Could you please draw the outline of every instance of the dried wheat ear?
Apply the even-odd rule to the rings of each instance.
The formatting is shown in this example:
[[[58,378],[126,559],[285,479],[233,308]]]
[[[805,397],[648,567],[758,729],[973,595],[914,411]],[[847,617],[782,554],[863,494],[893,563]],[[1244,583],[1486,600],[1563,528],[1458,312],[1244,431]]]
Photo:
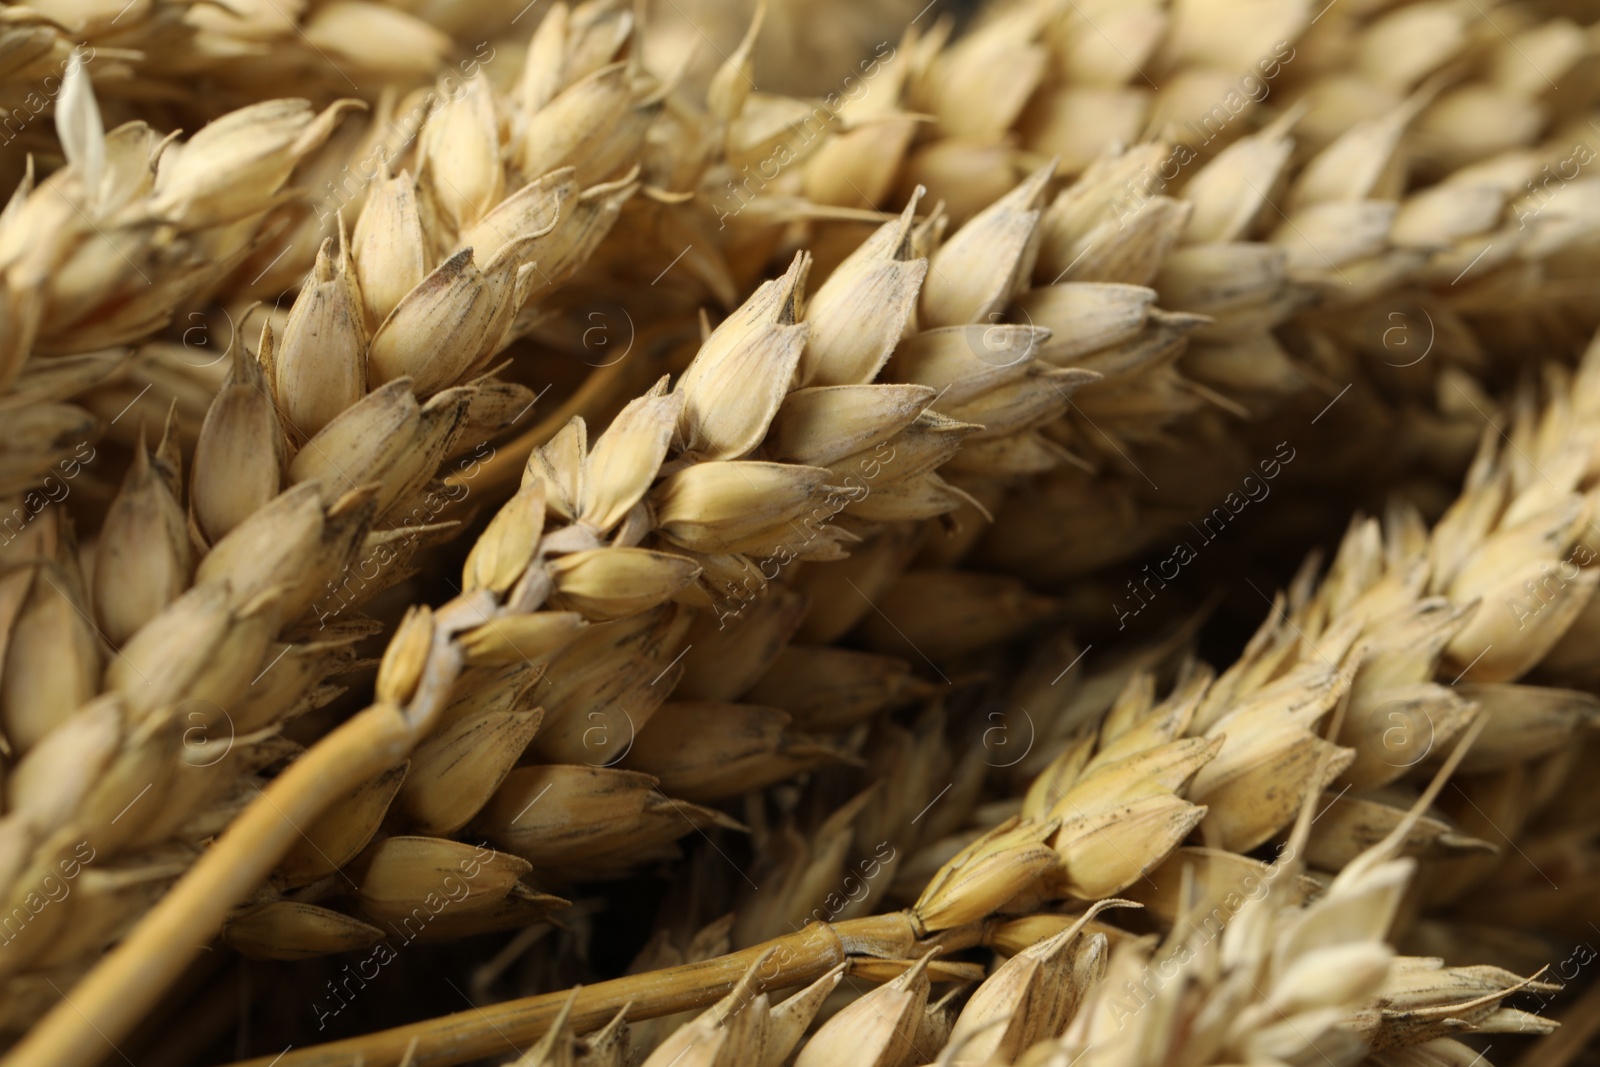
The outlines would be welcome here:
[[[485,837],[499,847],[436,938],[536,922],[564,903],[548,891],[669,856],[685,831],[738,824],[717,805],[841,761],[865,761],[892,786],[901,770],[959,767],[968,801],[933,832],[908,829],[914,796],[840,805],[818,866],[787,865],[783,897],[743,901],[732,945],[771,939],[878,825],[904,848],[902,895],[913,908],[720,966],[735,994],[654,1048],[729,1063],[789,1056],[838,976],[771,1010],[756,991],[774,960],[790,982],[854,956],[853,973],[895,979],[817,1031],[800,1062],[1014,1059],[1117,1000],[1094,976],[1143,966],[1094,915],[1056,917],[1056,901],[1097,901],[1168,865],[1244,864],[1324,785],[1346,784],[1330,829],[1303,831],[1313,868],[1357,872],[1328,890],[1366,922],[1333,956],[1357,977],[1320,989],[1283,969],[1301,958],[1280,890],[1235,948],[1280,995],[1201,986],[1241,1023],[1208,1039],[1216,1059],[1302,1055],[1272,1024],[1291,1006],[1340,1036],[1339,1056],[1440,1040],[1446,1031],[1351,1021],[1396,972],[1384,942],[1405,871],[1397,847],[1470,854],[1490,827],[1405,815],[1374,712],[1397,701],[1450,738],[1477,712],[1490,720],[1464,766],[1503,822],[1558,800],[1593,703],[1579,694],[1511,685],[1534,665],[1583,677],[1588,575],[1512,621],[1482,610],[1567,559],[1585,537],[1588,445],[1558,415],[1511,407],[1534,474],[1485,450],[1462,500],[1429,539],[1415,516],[1397,511],[1387,538],[1358,526],[1321,588],[1304,577],[1239,666],[1217,678],[1185,666],[1158,703],[1153,674],[1112,672],[1050,721],[1055,743],[1025,766],[1009,810],[977,807],[985,768],[951,748],[934,707],[910,733],[883,714],[931,695],[910,673],[1011,641],[1062,605],[999,570],[1052,581],[1123,556],[1191,509],[1160,511],[1131,483],[1147,448],[1239,435],[1226,420],[1300,399],[1311,377],[1351,365],[1350,326],[1403,286],[1434,286],[1488,254],[1501,331],[1518,312],[1529,272],[1584,245],[1582,216],[1523,239],[1516,198],[1534,131],[1512,122],[1505,145],[1462,136],[1463,100],[1408,94],[1449,51],[1379,80],[1393,99],[1365,120],[1290,113],[1206,161],[1175,195],[1120,199],[1125,184],[1172,154],[1165,144],[1074,156],[1022,106],[1037,86],[1064,116],[1082,104],[1083,26],[1024,4],[945,46],[942,32],[908,37],[888,108],[812,149],[799,191],[843,218],[862,207],[831,178],[861,165],[883,193],[923,178],[948,205],[927,213],[917,194],[808,293],[809,256],[755,290],[709,337],[669,392],[667,378],[609,420],[573,419],[529,457],[519,489],[471,549],[454,602],[414,612],[389,642],[373,706],[301,755],[276,729],[326,700],[373,624],[356,612],[445,530],[414,521],[456,483],[434,481],[523,411],[532,391],[482,375],[580,265],[616,270],[604,240],[642,185],[635,164],[663,101],[604,3],[546,18],[514,94],[478,85],[416,139],[415,168],[375,182],[350,235],[325,241],[291,311],[236,348],[191,453],[187,494],[178,420],[133,456],[87,558],[54,512],[13,545],[3,719],[17,761],[7,785],[7,881],[17,895],[89,841],[104,861],[4,959],[17,1022],[26,1022],[140,916],[218,830],[232,826],[81,990],[93,1020],[125,1030],[161,983],[116,1000],[143,966],[169,976],[182,958],[175,919],[224,927],[232,945],[271,957],[368,947],[429,895],[433,873],[484,854],[449,835]],[[165,150],[138,127],[104,134],[80,73],[62,99],[65,168],[14,200],[0,235],[15,316],[12,406],[40,427],[17,463],[16,488],[30,486],[93,421],[65,400],[122,368],[96,349],[144,338],[250,245],[279,191],[337,116],[276,102],[238,113]],[[710,86],[710,167],[694,145],[670,153],[706,190],[784,116],[783,102],[747,94],[749,39]],[[985,995],[927,1006],[929,982],[971,979],[971,965],[926,961],[927,937],[948,948],[1040,942]],[[57,202],[73,207],[116,252],[143,240],[165,296],[131,310],[128,278],[76,277],[70,268],[120,268]],[[1469,452],[1479,418],[1442,398],[1433,422],[1407,434],[1447,466]],[[618,768],[587,732],[594,711],[625,700],[639,734]],[[1416,126],[1432,136],[1428,166],[1460,171],[1406,198],[1402,132]],[[1020,122],[1030,146],[1061,157],[1009,190],[1016,159],[982,143]],[[1543,90],[1486,62],[1495,77],[1456,93],[1513,112]],[[91,1035],[60,1006],[24,1047],[57,1059]],[[580,994],[540,1056],[618,1009],[598,987]],[[1219,62],[1229,51],[1179,10],[1163,29],[1190,59]],[[973,109],[1007,49],[1032,73],[990,112]],[[1494,871],[1469,854],[1429,889],[1438,906]],[[776,195],[732,222],[767,233],[808,212]],[[322,595],[351,563],[374,559],[383,575],[334,607]],[[185,743],[221,711],[240,734],[222,760]],[[815,671],[859,671],[854,708],[815,690]],[[722,990],[702,979],[634,1012],[676,1011]],[[674,211],[659,214],[702,236],[717,211],[710,196]],[[1555,25],[1518,39],[1571,62],[1572,38]],[[718,252],[697,270],[735,303],[740,282]],[[1437,390],[1496,410],[1473,382],[1444,373]],[[1175,948],[1197,896],[1164,900]],[[1061,551],[1060,516],[1082,512],[1081,551]],[[1415,1002],[1443,1018],[1466,1001],[1424,990]],[[1376,54],[1397,30],[1348,22]],[[963,203],[951,183],[968,163],[989,168],[972,187]],[[941,136],[917,142],[912,108],[935,116]],[[778,586],[749,573],[787,549]],[[624,1055],[613,1026],[584,1055]],[[1282,227],[1263,209],[1280,183],[1288,190]],[[1533,765],[1546,770],[1534,799],[1516,790]],[[162,814],[116,826],[141,797]],[[1297,120],[1317,152],[1292,163]],[[1479,976],[1484,1008],[1511,987]],[[1002,913],[1012,941],[973,928]],[[852,630],[874,653],[827,647]],[[574,138],[604,112],[608,137]],[[870,954],[923,962],[873,970]],[[813,211],[820,239],[846,226]],[[1213,850],[1183,862],[1191,832]]]

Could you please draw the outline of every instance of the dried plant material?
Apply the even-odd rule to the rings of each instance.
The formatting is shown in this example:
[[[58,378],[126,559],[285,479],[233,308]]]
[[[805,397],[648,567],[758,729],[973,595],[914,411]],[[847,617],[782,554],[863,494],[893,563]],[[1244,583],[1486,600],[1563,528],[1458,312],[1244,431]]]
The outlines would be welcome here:
[[[1052,164],[1038,170],[1015,189],[969,221],[929,259],[930,276],[923,290],[920,307],[924,322],[933,327],[998,321],[989,315],[1003,311],[1032,273],[1038,238],[1035,231],[1044,190],[1054,171]]]
[[[628,403],[595,443],[584,462],[582,490],[577,496],[575,518],[602,534],[609,531],[626,516],[651,487],[668,452],[672,436],[684,405],[684,393],[667,393],[667,380],[663,377],[649,393]]]
[[[468,592],[485,587],[498,594],[505,594],[527,568],[542,530],[545,517],[545,499],[542,484],[535,482],[521,488],[496,514],[467,557],[462,578],[462,589]]]
[[[289,888],[311,884],[349,862],[364,849],[376,833],[385,814],[405,779],[408,768],[402,767],[386,771],[359,785],[342,799],[342,803],[306,829],[305,834],[274,871],[274,880]]]
[[[687,467],[663,480],[651,493],[661,535],[684,548],[705,552],[751,551],[771,545],[771,528],[808,512],[831,490],[826,481],[829,472],[821,468],[756,461],[711,461]]]
[[[899,977],[854,1002],[825,1023],[803,1047],[796,1061],[797,1067],[812,1067],[846,1061],[878,1067],[902,1067],[927,1058],[928,1050],[919,1049],[914,1042],[919,1020],[926,1006],[930,985],[926,970],[936,954],[930,951]]]
[[[168,480],[160,473],[141,442],[133,464],[102,525],[102,551],[96,560],[94,600],[101,628],[113,645],[120,645],[187,587],[191,569],[191,556],[182,508]]]
[[[504,779],[537,730],[543,715],[540,709],[525,711],[493,711],[477,716],[465,716],[445,726],[415,750],[398,804],[418,832],[433,835],[446,835],[463,827],[485,804]]]
[[[462,636],[463,654],[471,666],[501,666],[543,660],[559,651],[578,634],[585,624],[584,618],[576,612],[535,612],[502,618],[467,631]]]
[[[1458,1027],[1549,1029],[1537,1015],[1502,1006],[1520,979],[1400,958],[1389,940],[1415,868],[1417,929],[1464,960],[1591,917],[1581,891],[1537,884],[1484,846],[1581,873],[1595,864],[1585,766],[1592,701],[1520,678],[1591,686],[1594,363],[1571,375],[1597,200],[1581,179],[1533,184],[1584,107],[1582,28],[1533,14],[1509,32],[1455,9],[1196,5],[988,5],[961,31],[911,11],[839,91],[808,102],[763,91],[762,25],[804,57],[816,39],[785,1],[697,18],[734,29],[703,82],[651,10],[592,0],[542,11],[529,44],[501,40],[494,13],[342,3],[160,17],[151,5],[0,25],[0,93],[12,93],[69,52],[54,144],[30,129],[22,147],[48,161],[0,214],[1,410],[15,429],[0,452],[0,492],[21,497],[0,550],[0,745],[10,753],[0,843],[0,905],[35,919],[3,956],[0,1030],[32,1025],[17,1061],[71,1065],[129,1033],[209,931],[265,959],[356,950],[431,911],[435,880],[476,863],[469,890],[427,924],[427,941],[523,928],[474,980],[475,1014],[284,1054],[391,1064],[502,1054],[505,1026],[531,1062],[1155,1062],[1449,1059]],[[1311,448],[1284,483],[1298,523],[1229,529],[1230,549],[1266,566],[1350,493],[1400,488],[1383,522],[1355,522],[1326,573],[1303,569],[1234,666],[1218,675],[1188,659],[1198,615],[1144,617],[1173,636],[1098,652],[1106,566],[1152,552],[1264,487],[1295,453],[1265,434],[1326,419],[1349,447]],[[588,903],[550,934],[559,886],[668,874],[651,972],[605,980]],[[213,369],[196,365],[178,313],[213,326],[298,288],[291,309],[248,313],[265,340]],[[207,115],[289,79],[310,101],[251,102],[182,142],[134,121],[105,133],[99,115]],[[334,130],[346,107],[301,41],[357,64],[375,113]],[[1432,360],[1397,366],[1390,315],[1426,312]],[[29,904],[79,841],[96,850],[66,901]],[[854,55],[875,9],[811,20]],[[1123,890],[1151,904],[1134,937],[1094,904]],[[470,28],[493,39],[445,75],[446,38]],[[1433,481],[1465,464],[1479,435],[1486,442],[1456,507]],[[1563,73],[1557,97],[1520,66],[1522,50]],[[1414,804],[1419,774],[1460,738],[1443,775]],[[133,440],[172,401],[178,403],[161,446]],[[1244,855],[1287,834],[1290,854],[1267,866]],[[619,1021],[708,1009],[639,1028],[636,1049]],[[460,529],[480,534],[469,551],[435,549]],[[558,410],[517,426],[545,388]],[[1230,878],[1270,886],[1241,907]],[[92,68],[73,36],[106,46]],[[774,1009],[767,992],[812,984]]]
[[[673,598],[699,574],[700,569],[693,561],[676,555],[644,549],[615,548],[590,550],[561,556],[548,565],[553,587],[550,602],[554,607],[573,610],[593,620],[622,619],[647,611]]]
[[[156,173],[152,209],[161,214],[178,213],[199,224],[229,223],[267,206],[271,198],[289,177],[297,161],[329,135],[343,112],[357,102],[344,100],[316,114],[304,99],[271,101],[236,111],[202,128],[185,144],[169,146],[162,154]]]
[[[286,463],[283,433],[261,365],[238,343],[226,379],[207,413],[191,474],[190,504],[196,523],[208,542],[215,542],[275,496],[282,485]],[[261,344],[264,354],[274,347],[269,327],[263,331]]]
[[[1043,842],[1060,827],[1059,821],[1024,821],[1012,818],[972,844],[945,865],[923,893],[913,910],[919,922],[929,930],[945,929],[967,923],[995,911],[1008,900],[1027,889],[1032,882],[1053,864],[1055,856]]]
[[[996,1059],[1013,1062],[1034,1045],[1058,1037],[1071,1019],[1082,993],[1100,979],[1108,949],[1104,934],[1080,936],[1080,924],[1093,917],[1091,910],[1075,925],[1016,954],[990,976],[967,1003],[945,1043],[955,1051],[954,1063],[984,1063]]]
[[[366,367],[367,334],[362,299],[348,242],[341,240],[337,262],[333,259],[331,238],[319,251],[315,268],[291,309],[280,340],[272,354],[275,393],[283,407],[283,419],[302,437],[312,436],[367,394]]]
[[[788,395],[774,420],[772,449],[777,459],[813,466],[828,466],[842,459],[874,448],[914,422],[936,395],[929,387],[888,385],[799,389]]]
[[[920,687],[907,662],[895,658],[839,649],[791,645],[787,645],[746,694],[750,700],[789,711],[797,728],[814,732],[826,732],[846,728],[913,697]]]
[[[222,935],[226,943],[250,958],[284,960],[311,958],[332,953],[349,952],[370,948],[383,938],[383,930],[339,912],[300,902],[276,901],[248,910],[228,920]]]
[[[921,191],[910,198],[899,220],[886,224],[834,269],[810,301],[806,315],[811,328],[799,366],[800,384],[824,386],[871,382],[888,358],[914,318],[917,298],[930,267],[926,259],[917,255],[909,234]]]
[[[498,157],[499,145],[493,99],[486,78],[467,79],[464,91],[447,100],[445,104],[432,113],[423,128],[417,147],[423,176],[434,180],[430,183],[435,204],[453,229],[459,232],[478,222],[501,198],[503,171]]]
[[[710,801],[742,793],[790,776],[800,769],[820,766],[838,759],[840,755],[828,746],[787,734],[788,715],[774,709],[704,701],[674,701],[661,706],[640,733],[626,761],[629,766],[654,776],[666,791],[697,801]]]
[[[97,692],[103,663],[97,638],[85,612],[86,602],[71,575],[49,561],[13,574],[6,584],[12,612],[4,670],[0,675],[0,704],[7,738],[15,752],[26,752]]]
[[[811,327],[799,319],[809,256],[799,254],[781,279],[766,283],[713,333],[676,386],[684,396],[679,432],[686,452],[719,460],[737,459],[748,453],[763,437],[794,377]]]
[[[427,273],[427,251],[418,207],[415,182],[403,171],[393,178],[381,173],[377,187],[371,192],[355,226],[353,237],[356,280],[365,312],[364,326],[375,327],[385,319],[405,295],[422,282]],[[475,252],[487,256],[495,251],[475,245]]]
[[[512,239],[524,235],[544,236],[559,225],[565,205],[577,195],[580,188],[570,168],[558,168],[537,178],[501,201],[477,223],[460,234],[460,246],[473,248],[477,256],[487,259],[493,256]],[[402,202],[396,207],[397,215],[394,225],[399,225],[406,239],[405,250],[410,250],[409,237],[415,210],[408,202]],[[401,187],[400,196],[409,193],[408,187]],[[420,273],[415,280],[420,283]]]
[[[443,262],[403,297],[373,334],[368,357],[369,374],[379,385],[406,377],[419,395],[429,396],[466,378],[479,362],[496,352],[511,322],[517,303],[517,287],[525,250],[536,238],[526,237],[509,242],[479,268],[471,248],[464,249]]]

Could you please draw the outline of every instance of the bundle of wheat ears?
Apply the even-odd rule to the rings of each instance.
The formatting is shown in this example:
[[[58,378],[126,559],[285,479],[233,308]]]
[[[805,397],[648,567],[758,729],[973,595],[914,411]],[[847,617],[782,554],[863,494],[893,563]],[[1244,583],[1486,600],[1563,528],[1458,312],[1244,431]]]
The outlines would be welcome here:
[[[0,11],[0,165],[15,188],[0,223],[0,1067],[405,1065],[1371,1067],[1600,1064],[1600,598],[1600,5],[1366,0],[514,1],[37,0]]]

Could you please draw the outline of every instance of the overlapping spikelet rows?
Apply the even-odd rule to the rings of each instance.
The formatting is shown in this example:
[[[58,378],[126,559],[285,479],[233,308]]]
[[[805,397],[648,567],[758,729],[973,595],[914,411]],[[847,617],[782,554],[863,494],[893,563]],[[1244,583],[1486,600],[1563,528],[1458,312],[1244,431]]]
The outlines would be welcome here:
[[[1590,345],[1600,223],[1592,129],[1595,13],[1529,5],[993,2],[962,25],[909,5],[558,5],[329,3],[201,6],[137,2],[5,11],[0,66],[14,196],[0,217],[0,494],[8,512],[0,555],[0,1018],[9,1064],[91,1064],[182,1002],[164,997],[207,943],[263,961],[377,960],[499,931],[469,1011],[310,1047],[365,982],[305,980],[280,1064],[454,1064],[518,1051],[518,1065],[1312,1064],[1470,1065],[1515,1033],[1537,1064],[1577,1054],[1542,1007],[1600,911],[1595,786],[1600,344]],[[1355,517],[1325,570],[1312,557],[1235,660],[1219,671],[1194,653],[1203,618],[1143,609],[1245,504],[1241,493],[1281,475],[1308,507],[1387,499],[1381,520]],[[589,966],[597,891],[664,873],[674,885],[625,978]],[[760,92],[768,73],[816,98]],[[1140,557],[1180,549],[1118,587]]]

